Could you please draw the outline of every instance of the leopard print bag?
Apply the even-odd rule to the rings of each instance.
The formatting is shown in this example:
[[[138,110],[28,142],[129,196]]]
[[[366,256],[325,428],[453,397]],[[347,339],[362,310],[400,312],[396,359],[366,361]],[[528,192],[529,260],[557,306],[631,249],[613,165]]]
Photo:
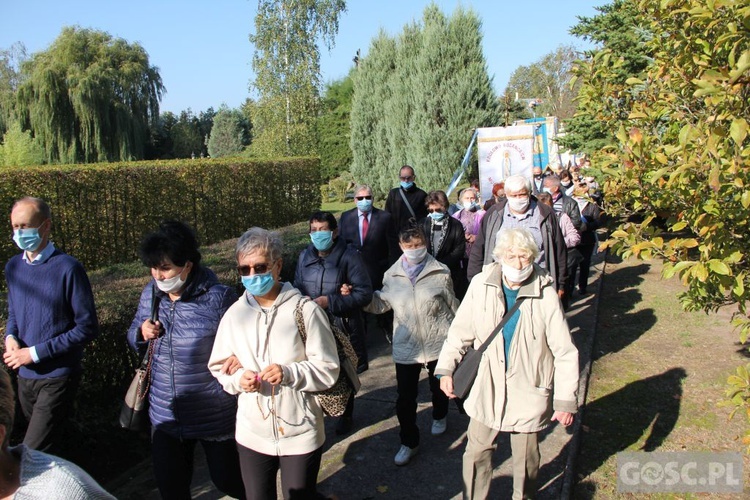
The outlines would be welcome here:
[[[340,367],[338,379],[331,388],[314,393],[323,410],[326,415],[335,417],[343,414],[345,410],[349,397],[353,397],[358,391],[360,387],[360,382],[356,370],[358,359],[350,341],[349,336],[338,327],[335,322],[331,322],[331,327],[336,343]],[[311,299],[301,297],[295,308],[295,319],[300,336],[304,344],[306,344],[307,336],[302,309],[305,303]]]

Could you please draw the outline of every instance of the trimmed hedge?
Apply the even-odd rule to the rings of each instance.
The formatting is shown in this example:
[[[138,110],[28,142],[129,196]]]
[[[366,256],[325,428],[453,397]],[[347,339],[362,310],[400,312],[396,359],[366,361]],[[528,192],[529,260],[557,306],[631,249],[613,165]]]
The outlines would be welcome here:
[[[180,219],[194,227],[203,246],[236,237],[252,225],[270,228],[280,227],[308,218],[312,208],[321,205],[320,181],[320,163],[318,158],[295,158],[279,160],[255,160],[234,158],[157,161],[65,166],[52,166],[0,171],[0,204],[8,215],[14,201],[24,195],[44,198],[53,209],[53,240],[56,246],[78,259],[89,269],[135,259],[138,245],[143,235],[157,226],[159,220],[168,217]],[[19,252],[9,236],[0,240],[0,264]]]

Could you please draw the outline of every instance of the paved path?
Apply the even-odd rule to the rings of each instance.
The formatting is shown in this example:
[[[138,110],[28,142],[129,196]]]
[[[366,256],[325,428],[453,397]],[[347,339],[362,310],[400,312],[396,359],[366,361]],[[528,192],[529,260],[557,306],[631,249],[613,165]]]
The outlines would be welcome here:
[[[399,447],[398,425],[395,413],[396,392],[395,371],[390,354],[390,346],[381,333],[370,337],[370,369],[362,375],[362,388],[355,405],[355,430],[343,438],[335,435],[333,419],[326,423],[327,437],[319,481],[319,490],[326,494],[334,494],[340,499],[452,499],[461,497],[461,461],[469,418],[460,414],[451,403],[448,430],[443,436],[430,436],[431,417],[426,371],[421,381],[418,411],[418,421],[422,434],[419,454],[405,467],[396,467],[392,460]],[[540,441],[542,460],[539,479],[539,499],[566,498],[571,486],[574,458],[577,451],[577,439],[572,439],[581,424],[577,417],[576,424],[568,429],[556,425],[542,434]],[[598,293],[581,297],[575,294],[568,314],[568,318],[574,340],[579,350],[582,375],[578,403],[583,404],[590,367],[590,355],[595,331]],[[127,472],[108,487],[121,500],[147,500],[160,498],[153,482],[150,460]],[[509,498],[512,490],[510,450],[507,436],[501,434],[494,460],[495,468],[491,490],[491,498]],[[223,498],[211,485],[203,459],[198,456],[193,483],[193,497],[202,500]],[[595,258],[588,290],[599,290],[603,261]]]

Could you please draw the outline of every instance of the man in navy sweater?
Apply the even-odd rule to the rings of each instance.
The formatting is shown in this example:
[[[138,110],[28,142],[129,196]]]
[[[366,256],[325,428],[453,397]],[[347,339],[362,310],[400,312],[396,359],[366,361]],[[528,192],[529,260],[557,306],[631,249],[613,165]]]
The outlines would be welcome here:
[[[17,201],[12,208],[11,219],[15,242],[23,252],[11,258],[6,265],[5,274],[8,291],[8,317],[6,325],[4,362],[12,369],[18,369],[18,396],[21,409],[28,422],[24,443],[27,447],[43,451],[55,450],[58,445],[61,428],[71,413],[81,374],[81,363],[84,345],[98,336],[98,324],[91,287],[87,276],[80,262],[55,248],[53,243],[49,241],[52,223],[50,207],[42,199],[27,197]]]

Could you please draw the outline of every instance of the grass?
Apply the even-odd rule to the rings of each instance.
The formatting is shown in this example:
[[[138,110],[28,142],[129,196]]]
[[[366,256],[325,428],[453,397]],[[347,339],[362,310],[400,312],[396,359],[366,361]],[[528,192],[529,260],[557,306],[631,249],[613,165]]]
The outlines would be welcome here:
[[[583,422],[583,433],[577,471],[579,475],[573,497],[582,499],[591,498],[698,498],[690,495],[628,495],[617,492],[616,454],[621,451],[745,451],[740,439],[747,422],[741,415],[730,421],[727,409],[716,405],[723,397],[725,379],[745,359],[737,352],[736,337],[729,325],[731,313],[723,311],[711,317],[699,312],[684,312],[676,296],[683,289],[677,280],[660,280],[661,264],[627,261],[608,263],[600,302],[594,358]],[[745,458],[745,482],[750,468]]]

